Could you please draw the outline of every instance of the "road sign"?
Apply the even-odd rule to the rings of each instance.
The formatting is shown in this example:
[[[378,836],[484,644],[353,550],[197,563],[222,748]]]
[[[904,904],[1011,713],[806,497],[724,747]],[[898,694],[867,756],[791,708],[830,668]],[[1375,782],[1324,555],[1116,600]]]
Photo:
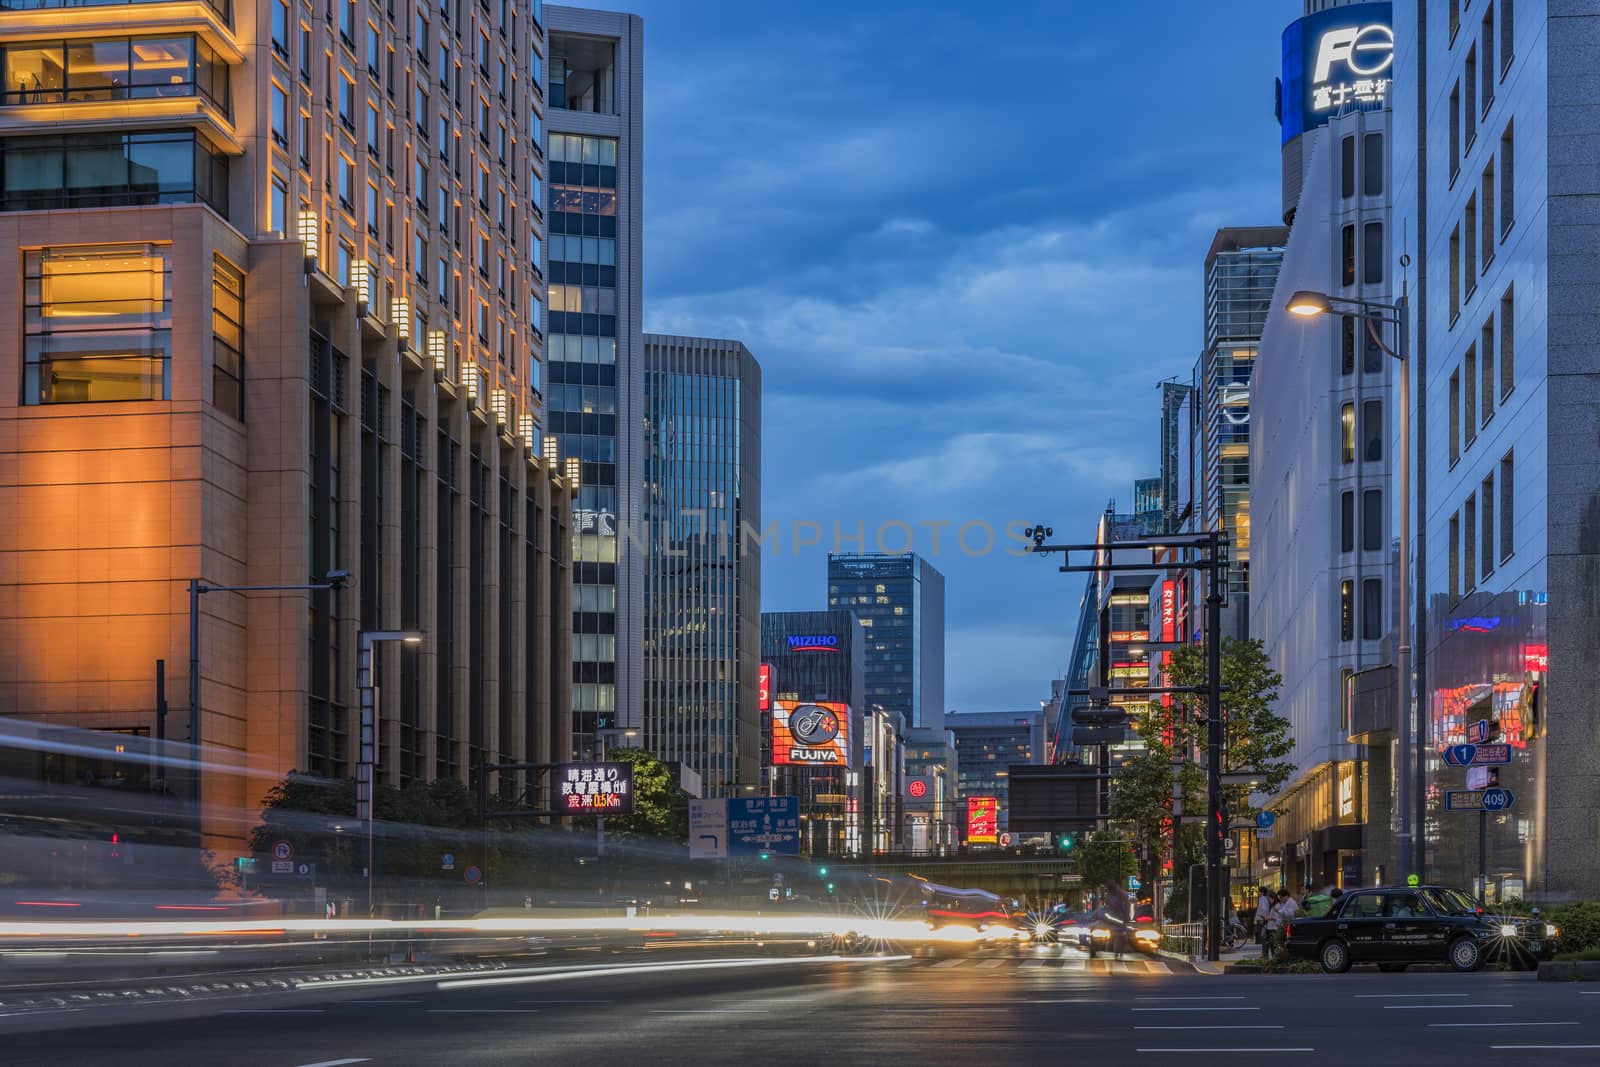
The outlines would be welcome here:
[[[441,870],[453,870],[455,866],[454,861],[454,857],[452,853],[444,853],[441,858]]]
[[[1258,826],[1255,831],[1256,840],[1271,840],[1275,838],[1275,825],[1268,825],[1266,826]]]
[[[1255,818],[1256,826],[1261,829],[1269,829],[1273,827],[1277,818],[1274,812],[1265,809],[1258,812]]]
[[[779,900],[780,892],[778,888],[774,887],[774,888],[769,889],[769,900],[775,901]]]
[[[1013,835],[1009,832],[1004,832],[999,835],[999,846],[1002,848],[1008,848],[1012,847],[1013,841]]]
[[[752,797],[727,800],[727,856],[754,856],[764,854],[799,855],[799,802],[797,797]]]
[[[1514,803],[1514,795],[1510,790],[1499,787],[1492,787],[1486,789],[1474,790],[1446,791],[1446,811],[1480,811],[1497,812],[1510,810]]]
[[[689,804],[689,859],[719,859],[728,857],[728,801],[724,799],[690,799]]]
[[[479,882],[481,878],[481,870],[476,866],[468,866],[464,873],[464,878],[467,883],[471,884],[475,884]]]
[[[1237,840],[1231,835],[1223,840],[1224,853],[1231,855],[1237,852],[1238,845]]]
[[[271,864],[271,872],[274,874],[288,874],[293,872],[294,865],[292,861],[278,860],[274,860]]]
[[[1512,747],[1508,744],[1449,745],[1443,754],[1447,763],[1454,766],[1492,766],[1507,765],[1512,762]]]
[[[314,865],[307,862],[302,862],[296,865],[296,875],[301,878],[308,879],[312,877],[314,873]]]
[[[1127,886],[1129,891],[1136,891],[1142,888],[1142,883],[1138,877],[1130,874],[1127,878]]]
[[[1467,741],[1473,745],[1487,740],[1489,731],[1489,721],[1481,719],[1468,725],[1466,731]]]
[[[292,860],[294,853],[293,847],[290,842],[281,840],[273,844],[272,851],[272,858],[276,861],[287,861]]]

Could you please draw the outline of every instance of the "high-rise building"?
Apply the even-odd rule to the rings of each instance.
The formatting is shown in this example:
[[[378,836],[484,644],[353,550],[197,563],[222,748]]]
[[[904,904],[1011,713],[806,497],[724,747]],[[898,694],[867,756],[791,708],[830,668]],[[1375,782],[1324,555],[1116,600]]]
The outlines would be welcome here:
[[[1288,887],[1374,884],[1376,862],[1365,851],[1367,829],[1386,837],[1391,809],[1384,803],[1369,809],[1366,745],[1353,740],[1346,684],[1356,672],[1394,663],[1393,624],[1391,385],[1394,361],[1377,342],[1398,345],[1392,325],[1330,314],[1311,320],[1285,310],[1291,294],[1304,289],[1383,307],[1391,303],[1388,111],[1350,111],[1302,134],[1298,199],[1254,373],[1252,392],[1250,629],[1284,679],[1275,711],[1291,722],[1293,777],[1265,804],[1279,815],[1271,849],[1244,848],[1238,864]],[[1302,18],[1287,34],[1321,34],[1350,23],[1345,8]],[[1377,759],[1387,760],[1386,737],[1372,739]],[[1372,5],[1360,5],[1355,18],[1370,17]],[[1268,868],[1266,851],[1280,853]]]
[[[957,795],[963,800],[975,796],[993,796],[998,799],[999,829],[1008,828],[1009,800],[1009,767],[1013,764],[1044,764],[1046,755],[1044,710],[976,713],[949,713],[944,724],[954,738],[957,755]]]
[[[1600,470],[1592,462],[1600,381],[1600,314],[1592,298],[1600,245],[1592,225],[1600,178],[1589,154],[1600,120],[1586,103],[1600,16],[1590,5],[1492,0],[1461,6],[1405,2],[1394,4],[1394,215],[1409,220],[1409,237],[1393,242],[1393,273],[1410,288],[1415,537],[1416,631],[1413,643],[1425,771],[1425,878],[1471,886],[1479,869],[1479,815],[1446,808],[1446,797],[1494,770],[1512,805],[1486,816],[1486,896],[1558,900],[1592,896],[1600,885],[1600,784],[1594,764],[1593,665],[1600,638],[1600,539],[1595,536]],[[1509,746],[1506,766],[1463,769],[1444,764],[1444,746],[1481,739]]]
[[[1201,529],[1224,529],[1230,537],[1232,561],[1223,625],[1225,633],[1243,637],[1247,629],[1247,601],[1250,549],[1250,429],[1252,373],[1288,231],[1284,226],[1232,227],[1218,230],[1205,258],[1204,346],[1200,360],[1198,388],[1202,448],[1201,475]]]
[[[641,306],[641,249],[643,22],[634,15],[551,6],[543,11],[549,40],[548,271],[549,432],[559,440],[561,456],[579,458],[583,475],[574,514],[573,665],[573,753],[592,756],[598,729],[642,727],[643,577],[648,562],[623,534],[639,532],[642,520],[643,424],[643,352]]]
[[[744,529],[760,531],[760,366],[741,342],[645,334],[643,541],[649,553],[644,590],[645,637],[643,744],[657,757],[683,762],[700,773],[707,796],[727,796],[760,782],[760,727],[757,678],[760,648],[760,552],[744,552]]]
[[[761,665],[766,675],[766,699],[762,708],[762,766],[770,768],[769,795],[799,797],[801,806],[804,850],[812,856],[858,854],[863,846],[861,834],[865,820],[859,812],[859,777],[867,718],[864,712],[864,631],[853,614],[845,610],[765,612],[761,615]],[[820,708],[828,714],[813,713],[810,730],[798,728],[794,713]]]
[[[914,554],[865,553],[852,555],[830,554],[828,560],[828,604],[854,613],[865,629],[864,646],[867,702],[902,714],[909,727],[938,727],[944,715],[944,576],[928,562]]]
[[[0,10],[6,84],[0,96],[0,242],[13,265],[0,284],[18,328],[1,339],[0,492],[0,703],[11,715],[140,735],[153,732],[156,661],[165,661],[174,740],[204,744],[211,766],[248,761],[255,777],[205,771],[201,789],[207,843],[224,854],[241,850],[245,812],[283,771],[354,777],[363,759],[354,663],[363,631],[422,630],[420,651],[379,644],[374,679],[381,692],[371,751],[379,783],[473,776],[481,763],[550,760],[566,753],[570,491],[580,471],[547,457],[542,439],[540,277],[544,37],[537,0],[403,8],[338,0],[324,8],[293,0],[180,5],[38,0]],[[188,671],[190,580],[197,580],[199,674]],[[198,730],[186,731],[180,695],[194,685]]]

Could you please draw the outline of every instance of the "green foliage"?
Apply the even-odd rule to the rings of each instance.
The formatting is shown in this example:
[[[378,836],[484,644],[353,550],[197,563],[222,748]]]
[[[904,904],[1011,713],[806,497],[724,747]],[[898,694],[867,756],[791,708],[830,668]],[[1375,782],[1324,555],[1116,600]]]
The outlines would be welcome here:
[[[607,751],[608,762],[627,762],[633,766],[634,811],[631,815],[606,817],[606,835],[624,840],[642,838],[686,842],[688,834],[688,795],[679,785],[672,767],[640,748],[620,748]],[[581,825],[593,826],[593,820],[574,820]]]
[[[1600,949],[1600,902],[1584,901],[1576,903],[1552,907],[1545,912],[1544,917],[1546,921],[1557,925],[1561,929],[1560,942],[1563,952],[1582,952],[1593,949]]]
[[[1205,774],[1199,758],[1207,746],[1206,701],[1204,694],[1177,694],[1168,706],[1155,701],[1139,730],[1147,749],[1118,769],[1111,791],[1111,814],[1114,824],[1126,831],[1151,862],[1162,852],[1170,835],[1171,803],[1175,785],[1183,801],[1182,837],[1174,861],[1174,878],[1181,881],[1183,866],[1200,858],[1207,804]],[[1264,793],[1276,793],[1294,772],[1294,765],[1286,759],[1293,746],[1288,720],[1273,712],[1282,678],[1269,664],[1261,641],[1224,638],[1221,650],[1224,722],[1224,770],[1262,772]],[[1201,645],[1175,650],[1165,670],[1169,685],[1196,686],[1206,684],[1206,653]],[[1224,792],[1231,822],[1245,821],[1254,815],[1247,787],[1229,787]]]
[[[1243,972],[1267,974],[1313,974],[1322,973],[1322,968],[1316,961],[1292,957],[1285,952],[1281,951],[1266,959],[1248,958],[1227,964],[1227,969],[1232,972]]]
[[[1580,951],[1564,951],[1557,954],[1552,958],[1559,961],[1591,962],[1600,961],[1600,948],[1593,948]]]
[[[1098,831],[1085,836],[1076,848],[1077,870],[1083,880],[1084,887],[1090,889],[1123,889],[1127,876],[1136,873],[1137,865],[1131,844],[1122,833],[1113,831]]]

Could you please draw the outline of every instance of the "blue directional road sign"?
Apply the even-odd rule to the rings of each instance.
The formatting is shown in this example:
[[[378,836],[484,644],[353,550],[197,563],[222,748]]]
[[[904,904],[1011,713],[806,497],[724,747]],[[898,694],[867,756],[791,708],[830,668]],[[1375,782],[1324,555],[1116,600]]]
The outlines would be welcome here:
[[[1478,746],[1471,744],[1449,745],[1445,750],[1444,755],[1446,763],[1453,766],[1469,766],[1473,764]]]
[[[1445,798],[1447,811],[1469,811],[1500,812],[1510,810],[1514,802],[1514,795],[1510,790],[1499,787],[1492,787],[1487,789],[1446,791]]]
[[[1276,818],[1275,813],[1269,810],[1263,810],[1257,813],[1255,820],[1257,826],[1263,829],[1271,828],[1275,824]]]
[[[1487,740],[1489,731],[1489,721],[1481,719],[1468,725],[1466,729],[1466,734],[1469,742],[1475,744]]]
[[[763,853],[789,855],[798,855],[800,849],[799,802],[797,797],[754,797],[729,799],[727,803],[727,856],[758,856]]]

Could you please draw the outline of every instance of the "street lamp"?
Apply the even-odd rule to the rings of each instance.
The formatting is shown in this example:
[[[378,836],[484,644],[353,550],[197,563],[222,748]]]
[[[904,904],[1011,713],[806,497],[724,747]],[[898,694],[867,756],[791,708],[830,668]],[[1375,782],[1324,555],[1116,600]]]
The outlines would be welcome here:
[[[594,732],[598,743],[598,761],[604,763],[606,759],[607,739],[614,737],[626,740],[639,736],[639,729],[613,727],[611,728],[599,728]],[[597,856],[602,863],[601,870],[603,879],[603,859],[605,852],[605,819],[604,814],[597,816]]]
[[[1411,505],[1410,366],[1408,355],[1409,311],[1405,292],[1395,304],[1335,297],[1317,291],[1299,290],[1289,298],[1285,309],[1296,316],[1311,318],[1326,313],[1362,319],[1373,342],[1388,355],[1400,361],[1399,418],[1399,514],[1398,603],[1396,672],[1398,728],[1397,779],[1398,805],[1400,809],[1397,857],[1420,877],[1425,863],[1425,741],[1421,711],[1422,677],[1417,676],[1417,720],[1413,731],[1412,710],[1408,705],[1411,648],[1410,637],[1410,602]],[[1378,321],[1395,326],[1397,342],[1393,348],[1383,340],[1377,326]],[[1406,770],[1414,762],[1410,775]]]
[[[357,817],[365,823],[366,846],[367,914],[371,917],[373,909],[374,866],[373,859],[374,789],[376,754],[375,732],[376,724],[376,691],[372,676],[373,644],[383,642],[399,642],[409,645],[420,645],[424,635],[416,631],[389,630],[385,631],[362,631],[359,635],[357,682],[360,708],[359,757],[357,768]]]
[[[194,748],[194,766],[191,781],[191,796],[198,824],[201,794],[200,774],[202,741],[200,711],[199,599],[201,595],[214,592],[244,593],[278,591],[321,591],[341,589],[351,581],[349,571],[334,570],[327,573],[321,582],[298,584],[241,586],[208,585],[200,578],[191,579],[188,584],[189,600],[189,655],[188,710],[189,744]]]

